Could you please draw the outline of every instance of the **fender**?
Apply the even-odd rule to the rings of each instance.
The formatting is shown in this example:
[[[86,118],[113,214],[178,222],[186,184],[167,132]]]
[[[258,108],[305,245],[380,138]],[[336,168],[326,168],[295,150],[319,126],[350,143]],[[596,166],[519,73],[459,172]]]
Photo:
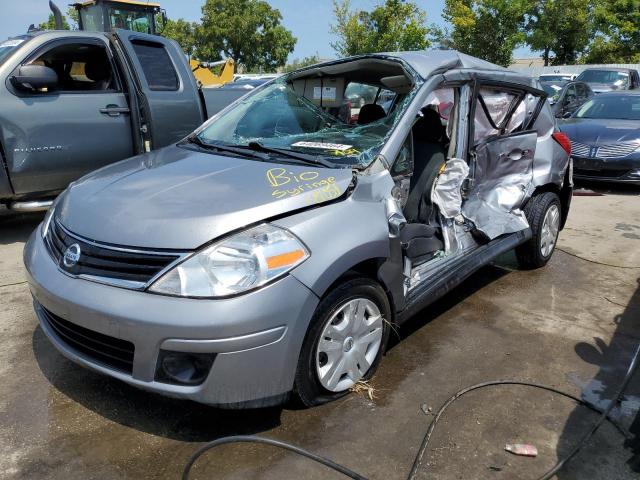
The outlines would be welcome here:
[[[383,262],[390,256],[389,233],[385,207],[382,202],[361,201],[355,200],[352,196],[344,201],[305,211],[295,215],[283,218],[273,223],[278,226],[288,229],[304,242],[311,253],[310,257],[291,273],[318,296],[322,297],[333,283],[355,266],[369,260],[375,259]]]

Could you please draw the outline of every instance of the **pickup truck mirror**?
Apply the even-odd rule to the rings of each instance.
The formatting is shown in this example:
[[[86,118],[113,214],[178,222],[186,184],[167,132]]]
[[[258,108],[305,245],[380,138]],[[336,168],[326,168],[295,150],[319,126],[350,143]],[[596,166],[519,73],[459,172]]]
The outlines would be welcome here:
[[[12,83],[18,88],[29,90],[31,91],[45,88],[49,89],[58,86],[58,75],[54,70],[48,67],[40,65],[23,65],[18,68],[17,74],[13,75],[11,78]]]

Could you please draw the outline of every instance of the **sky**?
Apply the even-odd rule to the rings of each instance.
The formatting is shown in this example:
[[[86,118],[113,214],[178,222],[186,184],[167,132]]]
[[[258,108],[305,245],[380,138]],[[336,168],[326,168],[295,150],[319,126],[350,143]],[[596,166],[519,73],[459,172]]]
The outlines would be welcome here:
[[[291,31],[298,40],[294,52],[290,55],[289,60],[318,54],[322,58],[333,58],[335,53],[329,44],[335,40],[328,32],[333,21],[332,0],[266,0],[274,7],[280,10],[283,18],[283,24]],[[49,13],[48,0],[0,0],[0,40],[25,32],[30,23],[37,24],[47,19]],[[169,19],[183,18],[191,21],[200,20],[202,0],[155,0],[166,9]],[[414,0],[427,14],[427,24],[435,23],[444,27],[445,23],[441,16],[445,0]],[[384,0],[351,0],[352,8],[370,9]],[[68,4],[73,2],[69,0],[54,0],[64,13]],[[524,48],[515,52],[515,57],[530,56],[530,52]]]

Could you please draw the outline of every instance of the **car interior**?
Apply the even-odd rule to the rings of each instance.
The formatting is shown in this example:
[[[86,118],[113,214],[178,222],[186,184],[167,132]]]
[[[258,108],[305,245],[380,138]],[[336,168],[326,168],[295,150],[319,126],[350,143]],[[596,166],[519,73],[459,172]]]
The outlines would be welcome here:
[[[52,91],[65,92],[107,91],[115,89],[115,76],[105,48],[97,45],[89,44],[65,43],[47,50],[29,64],[48,66],[58,74],[58,86]]]

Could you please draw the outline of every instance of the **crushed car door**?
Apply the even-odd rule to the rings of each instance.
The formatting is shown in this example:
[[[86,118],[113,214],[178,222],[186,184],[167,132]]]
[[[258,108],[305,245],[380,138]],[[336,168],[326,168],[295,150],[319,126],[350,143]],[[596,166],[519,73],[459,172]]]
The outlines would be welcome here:
[[[121,47],[135,78],[141,107],[141,129],[143,134],[147,134],[147,150],[163,147],[183,138],[197,128],[206,118],[200,97],[199,88],[183,53],[177,42],[162,37],[119,29],[114,32],[115,43]]]
[[[489,239],[523,230],[529,226],[525,216],[520,208],[531,193],[533,176],[533,164],[538,135],[536,131],[521,131],[532,106],[538,102],[536,98],[523,92],[502,91],[495,89],[481,88],[477,95],[474,126],[474,145],[471,150],[470,177],[469,187],[462,208],[463,216],[472,221],[476,229]]]

